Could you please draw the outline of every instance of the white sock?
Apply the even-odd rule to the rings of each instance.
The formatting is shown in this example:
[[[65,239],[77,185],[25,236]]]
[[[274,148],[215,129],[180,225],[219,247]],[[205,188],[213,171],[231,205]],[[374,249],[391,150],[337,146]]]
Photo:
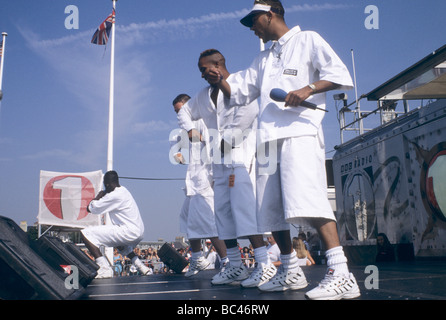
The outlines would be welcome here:
[[[261,246],[263,247],[256,248],[254,249],[255,261],[261,263],[268,265],[271,263],[268,254],[267,250],[265,246]]]
[[[297,255],[296,257],[296,253],[294,250],[290,253],[292,254],[282,254],[280,255],[280,259],[284,269],[287,270],[291,270],[300,269],[298,262]]]
[[[339,275],[341,274],[345,276],[349,276],[349,270],[347,264],[347,259],[344,254],[342,246],[338,246],[327,250],[325,254],[327,259],[327,265],[329,269],[333,269],[334,270],[334,274]]]
[[[202,251],[197,251],[199,252],[192,252],[191,257],[192,260],[198,260],[202,255],[203,257]]]
[[[103,256],[101,256],[97,258],[96,257],[95,262],[100,266],[98,267],[103,267],[105,268],[110,267],[110,266],[107,259]]]
[[[242,264],[241,255],[240,251],[237,246],[232,248],[227,248],[227,256],[232,266],[238,267]]]

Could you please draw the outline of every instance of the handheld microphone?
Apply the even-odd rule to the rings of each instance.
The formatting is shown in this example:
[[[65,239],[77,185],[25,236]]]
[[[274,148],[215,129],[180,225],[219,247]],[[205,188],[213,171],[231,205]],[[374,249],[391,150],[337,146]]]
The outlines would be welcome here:
[[[280,102],[284,102],[286,97],[288,93],[285,91],[279,88],[273,88],[270,92],[270,98],[275,101]],[[313,103],[306,101],[302,101],[299,106],[300,106],[315,110],[320,110],[325,112],[329,112],[327,110],[317,107],[317,105]]]

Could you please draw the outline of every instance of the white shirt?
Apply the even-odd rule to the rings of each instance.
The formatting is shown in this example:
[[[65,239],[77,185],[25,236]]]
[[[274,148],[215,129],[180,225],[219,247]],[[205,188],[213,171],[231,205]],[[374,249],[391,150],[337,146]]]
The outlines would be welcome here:
[[[127,227],[138,236],[144,235],[144,226],[137,204],[129,191],[124,186],[115,188],[112,192],[106,194],[105,196],[98,200],[92,200],[88,206],[89,211],[93,214],[102,214],[108,212],[111,222],[115,225],[125,226]]]
[[[287,92],[299,89],[319,80],[326,80],[341,85],[341,90],[347,90],[353,88],[353,83],[347,68],[329,45],[319,34],[311,31],[303,31],[297,26],[290,30],[267,50],[261,52],[248,69],[235,75],[235,79],[231,84],[231,105],[243,105],[260,97],[259,128],[258,138],[260,143],[283,138],[307,135],[316,135],[321,124],[325,112],[318,110],[314,110],[303,107],[284,107],[284,103],[273,101],[269,96],[271,89],[280,88]],[[312,95],[307,101],[315,103],[321,108],[325,108],[326,93]]]
[[[185,160],[188,165],[185,182],[186,184],[186,196],[192,196],[198,194],[202,191],[211,187],[212,185],[212,168],[210,160],[209,141],[209,136],[208,131],[202,119],[198,120],[193,122],[194,128],[199,131],[202,136],[204,141],[191,143],[188,138],[188,134],[183,129],[176,135],[170,138],[171,140],[171,151],[173,154],[181,152]]]
[[[194,120],[202,119],[208,129],[210,140],[211,159],[213,164],[218,164],[223,163],[229,166],[244,166],[249,167],[252,165],[256,150],[256,133],[258,109],[258,105],[255,99],[248,105],[243,105],[234,108],[229,103],[229,99],[225,98],[220,91],[217,98],[217,106],[214,105],[211,99],[212,87],[208,86],[203,89],[186,103],[182,107],[178,114],[179,127],[188,131],[194,128]],[[234,146],[228,161],[225,154],[225,159],[221,160],[220,143],[223,138],[230,144]],[[227,80],[230,84],[235,75],[231,74]]]

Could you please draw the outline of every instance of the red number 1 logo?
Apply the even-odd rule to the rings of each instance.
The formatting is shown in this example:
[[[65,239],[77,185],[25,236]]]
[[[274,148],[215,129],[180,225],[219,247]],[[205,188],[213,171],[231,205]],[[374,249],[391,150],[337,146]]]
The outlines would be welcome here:
[[[86,217],[88,213],[86,209],[89,203],[95,196],[95,191],[93,185],[90,180],[82,176],[70,175],[64,175],[52,178],[45,186],[43,193],[43,200],[49,211],[56,217],[63,220],[73,221],[80,220]]]

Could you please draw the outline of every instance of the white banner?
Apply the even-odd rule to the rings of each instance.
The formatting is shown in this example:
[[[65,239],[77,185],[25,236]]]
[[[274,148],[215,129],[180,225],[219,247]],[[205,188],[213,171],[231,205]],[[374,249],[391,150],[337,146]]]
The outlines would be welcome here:
[[[103,175],[101,170],[97,171],[82,173],[65,173],[45,171],[40,171],[39,213],[37,218],[39,224],[62,226],[77,228],[83,228],[89,226],[100,225],[102,215],[94,215],[90,213],[86,209],[89,203],[101,189]]]

